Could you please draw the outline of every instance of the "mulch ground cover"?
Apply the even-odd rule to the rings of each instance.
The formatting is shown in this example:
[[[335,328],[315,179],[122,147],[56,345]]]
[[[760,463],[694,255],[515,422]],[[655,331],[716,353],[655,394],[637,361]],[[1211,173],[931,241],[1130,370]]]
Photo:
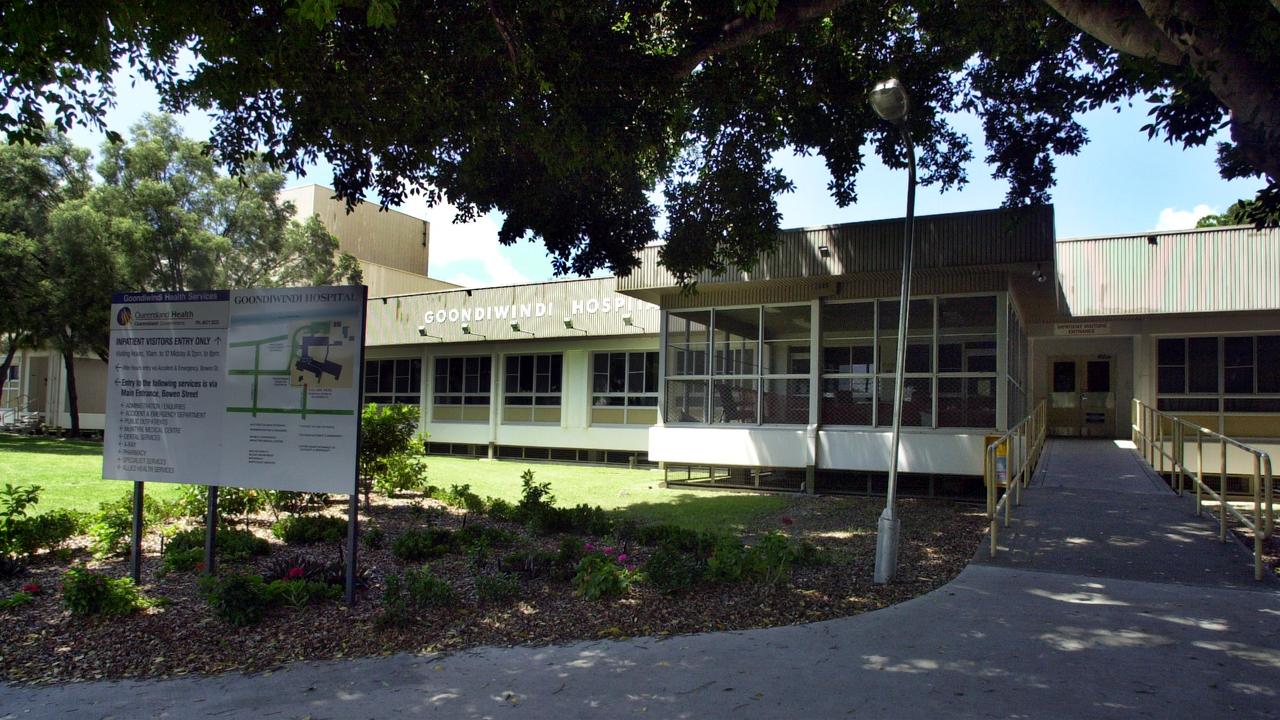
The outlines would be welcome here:
[[[126,617],[101,618],[74,616],[63,607],[60,587],[63,573],[74,563],[118,577],[128,574],[127,559],[91,560],[84,537],[72,541],[69,553],[38,555],[23,576],[0,582],[0,597],[6,597],[30,582],[43,588],[31,603],[0,612],[0,678],[13,682],[37,683],[110,678],[138,678],[232,671],[260,672],[290,661],[335,659],[403,652],[446,652],[484,645],[538,645],[585,640],[746,629],[831,619],[882,608],[931,591],[954,578],[972,557],[985,524],[979,507],[942,501],[901,499],[902,539],[898,579],[885,587],[873,583],[875,526],[884,499],[796,496],[785,513],[759,520],[745,535],[747,541],[774,529],[797,541],[806,540],[827,552],[827,563],[795,568],[788,583],[773,589],[747,583],[703,584],[671,597],[640,581],[620,599],[591,601],[576,596],[569,581],[544,577],[523,580],[519,596],[509,601],[485,604],[476,597],[473,566],[466,555],[457,552],[429,562],[431,570],[454,586],[460,599],[453,608],[419,614],[395,627],[377,622],[385,577],[421,564],[400,562],[389,550],[393,539],[409,528],[430,526],[459,529],[465,515],[428,499],[381,499],[362,518],[362,529],[381,528],[386,540],[379,549],[362,547],[359,561],[369,577],[353,608],[335,600],[298,609],[276,608],[258,625],[235,628],[212,614],[197,587],[196,574],[176,572],[161,576],[158,537],[148,537],[142,589],[157,605]],[[269,562],[298,555],[329,562],[341,558],[338,543],[289,547],[272,538],[272,554],[239,567],[260,573]],[[464,521],[498,526],[521,535],[516,549],[557,550],[561,538],[534,536],[518,525],[471,517]],[[247,526],[261,537],[269,537],[270,517],[254,517]],[[634,544],[620,548],[641,564],[654,549]],[[601,546],[616,542],[608,538],[584,538]],[[341,515],[336,504],[326,512]]]

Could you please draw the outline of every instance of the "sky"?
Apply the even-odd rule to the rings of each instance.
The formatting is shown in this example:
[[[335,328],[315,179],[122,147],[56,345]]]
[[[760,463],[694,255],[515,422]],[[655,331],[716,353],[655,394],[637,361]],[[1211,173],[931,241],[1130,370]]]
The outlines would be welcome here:
[[[1147,120],[1148,105],[1136,99],[1132,106],[1094,111],[1081,117],[1090,141],[1078,155],[1056,158],[1056,186],[1051,190],[1058,238],[1192,228],[1200,216],[1223,211],[1236,200],[1253,196],[1261,184],[1255,180],[1223,181],[1215,168],[1216,141],[1191,150],[1148,138],[1140,128]],[[553,277],[550,261],[540,243],[523,242],[513,246],[500,246],[496,236],[503,216],[495,212],[468,224],[453,224],[454,208],[447,204],[429,207],[420,195],[395,208],[430,222],[429,275],[468,287],[543,281]],[[780,153],[774,161],[795,184],[795,190],[778,198],[784,229],[895,217],[905,213],[906,173],[885,168],[872,153],[858,180],[858,203],[840,209],[826,190],[830,178],[820,157]],[[983,160],[985,150],[976,118],[956,117],[957,130],[968,133],[975,159],[967,165],[968,185],[945,192],[922,185],[917,191],[916,212],[921,215],[995,208],[1002,204],[1007,188],[1006,182],[993,179]],[[117,105],[107,113],[108,126],[123,134],[146,113],[161,111],[158,98],[153,88],[122,73],[117,75]],[[314,183],[332,187],[332,168],[321,162],[302,176],[289,176],[286,187]],[[187,135],[206,139],[212,126],[211,118],[199,112],[178,117]],[[70,134],[74,142],[96,150],[104,139],[101,134],[79,127]]]

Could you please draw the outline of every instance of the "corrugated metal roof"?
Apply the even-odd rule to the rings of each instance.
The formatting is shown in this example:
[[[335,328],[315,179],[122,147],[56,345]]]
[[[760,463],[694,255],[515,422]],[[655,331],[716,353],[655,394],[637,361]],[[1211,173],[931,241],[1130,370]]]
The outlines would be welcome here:
[[[806,278],[837,277],[898,270],[901,266],[903,218],[781,231],[779,246],[761,259],[750,272],[735,268],[721,274],[703,273],[696,278],[699,286]],[[914,267],[920,270],[1052,261],[1054,237],[1053,208],[1042,206],[935,215],[916,217]],[[651,290],[676,286],[675,278],[657,262],[660,246],[651,246],[641,250],[639,266],[627,277],[618,279],[619,292]],[[823,245],[830,250],[827,258],[818,250]]]
[[[1063,240],[1056,245],[1056,268],[1061,291],[1060,310],[1069,316],[1080,317],[1264,310],[1280,309],[1280,229],[1255,230],[1250,226],[1231,227]]]

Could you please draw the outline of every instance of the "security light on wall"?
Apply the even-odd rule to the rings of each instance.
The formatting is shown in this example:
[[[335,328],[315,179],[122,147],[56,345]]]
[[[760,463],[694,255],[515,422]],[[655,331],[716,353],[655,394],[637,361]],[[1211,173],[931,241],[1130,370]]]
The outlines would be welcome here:
[[[510,328],[513,332],[518,333],[527,334],[533,336],[534,334],[533,332],[527,331],[522,330],[519,321],[510,321]]]
[[[486,336],[478,334],[473,332],[469,323],[462,323],[460,327],[461,331],[464,335],[472,336],[480,338],[485,338]]]
[[[1038,264],[1032,274],[1034,280],[1039,283],[1043,283],[1047,281],[1047,276],[1043,271],[1040,265]]]
[[[571,317],[565,317],[563,320],[563,324],[566,330],[574,330],[586,334],[586,331],[582,329],[574,327],[573,321]]]
[[[626,314],[622,315],[623,326],[637,328],[641,330],[645,330],[642,326],[636,325],[631,314]]]
[[[417,327],[418,334],[422,337],[426,338],[430,338],[438,340],[443,340],[440,336],[431,335],[426,332],[426,326],[421,325]]]

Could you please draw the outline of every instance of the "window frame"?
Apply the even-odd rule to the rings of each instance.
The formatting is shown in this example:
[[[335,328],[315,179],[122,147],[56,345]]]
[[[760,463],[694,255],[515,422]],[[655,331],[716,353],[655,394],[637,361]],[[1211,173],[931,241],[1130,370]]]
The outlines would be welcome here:
[[[598,350],[589,352],[590,398],[589,419],[592,426],[621,426],[652,425],[660,411],[662,378],[661,373],[661,351],[648,349],[630,349],[626,350]],[[613,370],[611,356],[623,355],[623,391],[597,391],[595,385],[597,376],[596,363],[598,357],[606,357],[606,388]],[[640,371],[643,383],[647,385],[648,363],[652,355],[654,388],[650,391],[632,392],[630,385],[630,377],[633,372],[632,357],[640,354],[642,365]],[[596,408],[622,410],[623,422],[600,422],[593,419]],[[631,416],[633,411],[654,412],[654,418],[633,422]],[[622,405],[605,405],[597,404],[600,398],[622,398]],[[652,404],[632,402],[638,398],[652,399]]]
[[[493,356],[488,354],[482,355],[451,355],[434,357],[432,365],[431,408],[431,422],[471,424],[487,424],[492,414],[492,376]],[[436,409],[442,407],[457,408],[486,407],[486,418],[470,420],[437,417]],[[454,391],[441,387],[439,368],[443,362],[447,368],[443,376],[447,379],[450,374],[447,366],[455,362],[462,365],[462,390]],[[466,390],[467,379],[470,375],[475,377],[477,390],[471,391]],[[466,366],[468,360],[475,360],[477,364],[476,373],[469,373]],[[442,398],[457,399],[459,402],[441,402]],[[488,363],[487,380],[484,365]],[[484,402],[474,401],[484,397]]]
[[[385,358],[365,358],[362,390],[362,404],[376,403],[380,405],[401,404],[411,404],[421,406],[423,394],[422,386],[423,380],[423,363],[421,357],[402,356]],[[380,367],[389,363],[391,367],[389,390],[381,387],[381,372],[370,373],[370,367]],[[408,380],[408,389],[403,391],[396,390],[397,381],[402,378]],[[377,379],[377,387],[370,389],[370,377]],[[400,372],[402,365],[405,372]],[[416,372],[414,367],[417,363]]]
[[[564,351],[554,352],[514,353],[502,355],[501,422],[505,425],[559,425],[563,417],[564,383]],[[529,358],[532,372],[530,390],[510,390],[509,383],[511,376],[510,365],[512,361],[520,362],[523,358]],[[508,408],[529,408],[529,419],[511,419],[506,416]],[[536,410],[553,408],[557,411],[555,420],[538,420]],[[547,390],[538,390],[539,380],[544,376],[547,380]],[[547,358],[547,368],[545,372],[539,368],[539,358]],[[516,370],[517,383],[522,382],[523,367]],[[528,399],[527,403],[510,403],[511,398]],[[556,402],[539,402],[554,397]]]

